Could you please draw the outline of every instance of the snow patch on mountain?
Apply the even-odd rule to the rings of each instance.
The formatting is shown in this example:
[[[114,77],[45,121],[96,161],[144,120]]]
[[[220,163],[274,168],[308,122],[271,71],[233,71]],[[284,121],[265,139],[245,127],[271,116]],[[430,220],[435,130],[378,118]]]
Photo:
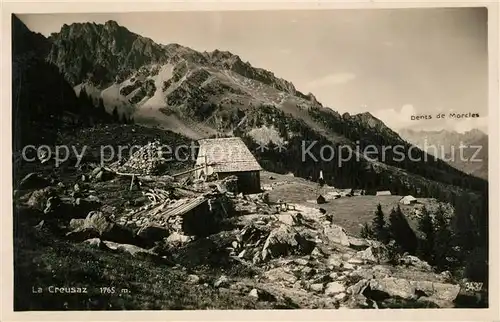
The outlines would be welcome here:
[[[271,142],[275,144],[279,144],[280,145],[285,143],[284,139],[280,135],[277,129],[272,125],[269,127],[264,125],[258,128],[254,128],[249,131],[248,134],[255,142],[259,144],[266,145]]]
[[[101,95],[105,108],[108,113],[112,113],[112,112],[116,106],[118,113],[122,114],[125,113],[128,115],[131,113],[132,107],[130,103],[126,97],[120,94],[120,89],[124,86],[121,84],[117,84],[115,83],[102,91]]]
[[[173,64],[164,64],[161,68],[157,76],[152,76],[151,79],[153,79],[155,83],[156,90],[153,96],[140,105],[142,107],[147,107],[160,108],[168,106],[165,101],[165,94],[163,90],[163,84],[167,81],[172,78],[173,68]]]

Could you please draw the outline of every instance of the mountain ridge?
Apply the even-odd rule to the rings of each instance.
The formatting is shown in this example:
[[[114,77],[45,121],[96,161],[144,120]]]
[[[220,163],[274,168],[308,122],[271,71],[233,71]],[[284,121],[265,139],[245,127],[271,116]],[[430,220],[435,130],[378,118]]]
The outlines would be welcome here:
[[[399,131],[402,138],[424,150],[427,146],[427,152],[446,161],[452,166],[464,172],[484,179],[488,179],[488,135],[479,129],[472,129],[463,133],[445,130],[435,131],[417,131],[408,129]],[[463,159],[457,156],[461,146],[463,147]]]

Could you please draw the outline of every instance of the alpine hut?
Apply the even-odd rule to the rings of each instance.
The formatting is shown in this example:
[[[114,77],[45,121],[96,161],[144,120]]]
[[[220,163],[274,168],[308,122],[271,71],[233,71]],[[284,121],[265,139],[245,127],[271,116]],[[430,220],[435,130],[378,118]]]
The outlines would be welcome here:
[[[260,172],[262,169],[258,162],[244,143],[239,137],[232,137],[228,138],[223,138],[205,139],[199,140],[199,150],[195,167],[195,175],[197,179],[215,174],[219,180],[231,176],[236,176],[238,179],[237,187],[239,192],[246,193],[255,193],[261,191],[260,182]]]
[[[415,204],[417,201],[418,200],[414,197],[410,195],[408,195],[400,199],[400,203],[405,204],[403,205],[408,205]]]

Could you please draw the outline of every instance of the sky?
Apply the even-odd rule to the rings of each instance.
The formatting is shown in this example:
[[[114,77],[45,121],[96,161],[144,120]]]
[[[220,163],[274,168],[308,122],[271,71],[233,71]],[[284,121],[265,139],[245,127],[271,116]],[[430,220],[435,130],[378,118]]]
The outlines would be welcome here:
[[[20,19],[32,30],[47,35],[59,31],[63,24],[82,22],[103,23],[112,19],[132,31],[162,44],[177,43],[200,51],[229,50],[254,66],[270,70],[277,76],[292,82],[299,91],[313,93],[321,103],[341,113],[348,112],[352,114],[368,111],[396,130],[407,128],[418,130],[455,130],[461,132],[476,128],[487,131],[488,91],[487,11],[483,8],[418,8],[420,9],[323,10],[188,12],[123,13],[105,14],[39,14],[19,15]],[[435,119],[436,113],[478,113],[480,118],[465,120]],[[433,120],[411,120],[411,115],[433,115]]]

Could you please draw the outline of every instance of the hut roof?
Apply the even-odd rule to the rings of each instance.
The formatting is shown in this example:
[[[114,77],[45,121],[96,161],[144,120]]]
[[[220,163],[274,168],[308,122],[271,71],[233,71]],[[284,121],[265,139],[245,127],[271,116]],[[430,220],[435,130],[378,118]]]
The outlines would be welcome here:
[[[204,157],[206,156],[207,163],[210,164],[215,172],[235,172],[258,171],[262,169],[258,162],[244,143],[239,137],[232,137],[230,138],[220,138],[199,140],[200,147],[199,150],[197,165],[200,165],[204,163]]]
[[[411,195],[408,195],[400,199],[400,202],[408,202],[417,201],[417,199]]]

